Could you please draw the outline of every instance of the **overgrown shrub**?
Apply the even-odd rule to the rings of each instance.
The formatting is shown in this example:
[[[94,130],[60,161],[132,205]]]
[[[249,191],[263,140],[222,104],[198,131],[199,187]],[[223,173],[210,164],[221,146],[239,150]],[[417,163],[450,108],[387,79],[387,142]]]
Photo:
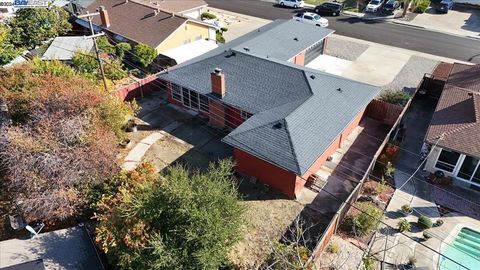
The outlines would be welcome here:
[[[375,206],[375,204],[368,202],[361,202],[356,205],[360,209],[361,213],[354,217],[353,218],[353,225],[352,223],[353,228],[357,233],[361,235],[365,235],[370,233],[377,228],[378,225],[383,216],[383,212]]]
[[[204,12],[201,14],[201,18],[204,19],[216,19],[217,17],[217,16],[211,13],[207,12]]]
[[[401,106],[405,106],[408,101],[411,97],[410,95],[402,91],[387,90],[383,90],[380,94],[379,99],[385,102]]]
[[[400,220],[397,225],[400,232],[411,231],[411,225],[409,221],[403,218],[403,219]]]
[[[130,44],[125,42],[121,42],[115,45],[115,53],[117,57],[121,60],[124,58],[125,52],[130,51],[132,48]]]
[[[109,54],[114,54],[116,51],[115,46],[111,44],[106,36],[101,36],[96,39],[97,44],[99,49],[103,52]]]
[[[51,222],[79,215],[86,205],[87,192],[91,186],[95,185],[117,173],[118,169],[116,157],[117,140],[110,126],[110,120],[100,117],[102,107],[115,99],[81,76],[71,74],[68,67],[62,67],[60,62],[53,62],[42,64],[34,60],[32,63],[0,71],[0,98],[5,101],[12,115],[13,125],[3,127],[0,133],[0,167],[5,169],[3,183],[27,221],[40,220]],[[124,109],[126,105],[116,103],[109,109],[117,114]]]
[[[307,262],[312,253],[308,250],[305,246],[301,245],[297,245],[293,244],[287,245],[280,243],[275,243],[274,252],[271,253],[267,259],[268,269],[276,270],[293,269],[306,269]]]
[[[114,61],[109,61],[105,62],[104,69],[105,75],[108,79],[113,80],[119,80],[124,78],[127,76],[127,72],[123,69],[123,65],[120,60],[112,60]]]
[[[145,44],[140,43],[136,45],[133,49],[134,61],[140,64],[144,67],[148,67],[155,59],[157,55],[157,53],[155,49]]]
[[[96,78],[98,73],[99,66],[98,61],[96,57],[93,53],[90,53],[78,51],[77,50],[71,60],[75,69],[77,72],[87,74],[91,74],[92,78]]]
[[[54,76],[68,78],[72,77],[75,73],[75,71],[70,67],[57,60],[43,61],[40,58],[36,57],[30,62],[32,66],[32,73],[36,75],[41,75],[46,74]]]
[[[96,241],[105,252],[109,261],[120,269],[218,269],[226,260],[227,253],[240,238],[241,234],[240,226],[244,223],[242,216],[244,209],[239,203],[237,190],[231,178],[233,171],[233,162],[225,160],[210,166],[205,173],[195,172],[191,173],[183,167],[178,166],[172,167],[161,175],[156,174],[153,164],[144,163],[131,172],[124,172],[120,177],[120,186],[117,192],[111,190],[98,201],[96,218],[99,222],[96,231]]]
[[[376,270],[376,262],[374,258],[370,256],[366,256],[362,258],[363,265],[365,270]]]
[[[432,228],[433,224],[431,219],[423,215],[418,218],[418,225],[424,229],[427,229]]]
[[[430,4],[430,1],[428,0],[419,0],[417,4],[415,9],[415,13],[420,13],[420,14],[425,12],[428,8]]]
[[[3,65],[7,64],[20,54],[20,50],[16,49],[12,43],[11,40],[12,39],[11,34],[11,30],[6,25],[0,24],[0,66]]]

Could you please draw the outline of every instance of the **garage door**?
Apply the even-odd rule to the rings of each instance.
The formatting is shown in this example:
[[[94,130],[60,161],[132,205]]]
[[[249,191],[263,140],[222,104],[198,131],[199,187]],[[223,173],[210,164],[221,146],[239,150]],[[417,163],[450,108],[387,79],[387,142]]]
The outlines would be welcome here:
[[[319,56],[323,54],[324,41],[321,41],[321,42],[306,50],[305,57],[305,64],[307,64]]]

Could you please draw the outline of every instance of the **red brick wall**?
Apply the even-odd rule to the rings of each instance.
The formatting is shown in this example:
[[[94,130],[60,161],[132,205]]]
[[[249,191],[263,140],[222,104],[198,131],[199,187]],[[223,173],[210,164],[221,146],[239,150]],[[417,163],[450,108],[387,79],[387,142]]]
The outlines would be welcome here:
[[[233,152],[236,164],[235,168],[239,173],[255,177],[261,182],[269,185],[272,187],[293,198],[295,197],[295,193],[296,175],[293,173],[283,169],[238,149],[234,148]]]
[[[225,110],[226,120],[226,126],[230,127],[231,128],[235,128],[237,127],[245,121],[241,116],[241,110],[238,109],[230,106],[226,106],[226,112]]]
[[[226,109],[222,102],[218,100],[209,99],[209,107],[210,115],[209,120],[210,118],[210,124],[218,128],[223,128],[228,124],[225,120]]]

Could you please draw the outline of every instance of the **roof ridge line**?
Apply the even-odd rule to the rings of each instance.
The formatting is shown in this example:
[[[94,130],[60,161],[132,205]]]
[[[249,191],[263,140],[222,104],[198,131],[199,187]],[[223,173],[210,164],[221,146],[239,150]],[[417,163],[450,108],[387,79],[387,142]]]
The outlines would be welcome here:
[[[288,124],[285,118],[284,117],[283,122],[284,120],[285,130],[287,134],[289,144],[292,151],[295,164],[297,171],[301,174],[303,174],[301,169],[300,166],[295,148],[288,128]],[[298,107],[294,109],[296,110]]]

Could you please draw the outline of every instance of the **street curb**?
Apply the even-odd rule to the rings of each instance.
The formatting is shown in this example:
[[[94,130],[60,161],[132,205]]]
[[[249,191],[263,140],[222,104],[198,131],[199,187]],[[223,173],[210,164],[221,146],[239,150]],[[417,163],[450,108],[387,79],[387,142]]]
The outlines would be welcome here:
[[[343,12],[342,15],[350,17],[355,17],[363,20],[380,21],[387,23],[395,24],[418,29],[422,29],[428,31],[454,36],[471,39],[480,40],[480,36],[478,37],[473,36],[469,35],[463,35],[455,33],[442,31],[434,29],[403,22],[390,18],[375,17],[373,18],[366,18],[362,16],[359,16],[353,13],[347,13]]]

